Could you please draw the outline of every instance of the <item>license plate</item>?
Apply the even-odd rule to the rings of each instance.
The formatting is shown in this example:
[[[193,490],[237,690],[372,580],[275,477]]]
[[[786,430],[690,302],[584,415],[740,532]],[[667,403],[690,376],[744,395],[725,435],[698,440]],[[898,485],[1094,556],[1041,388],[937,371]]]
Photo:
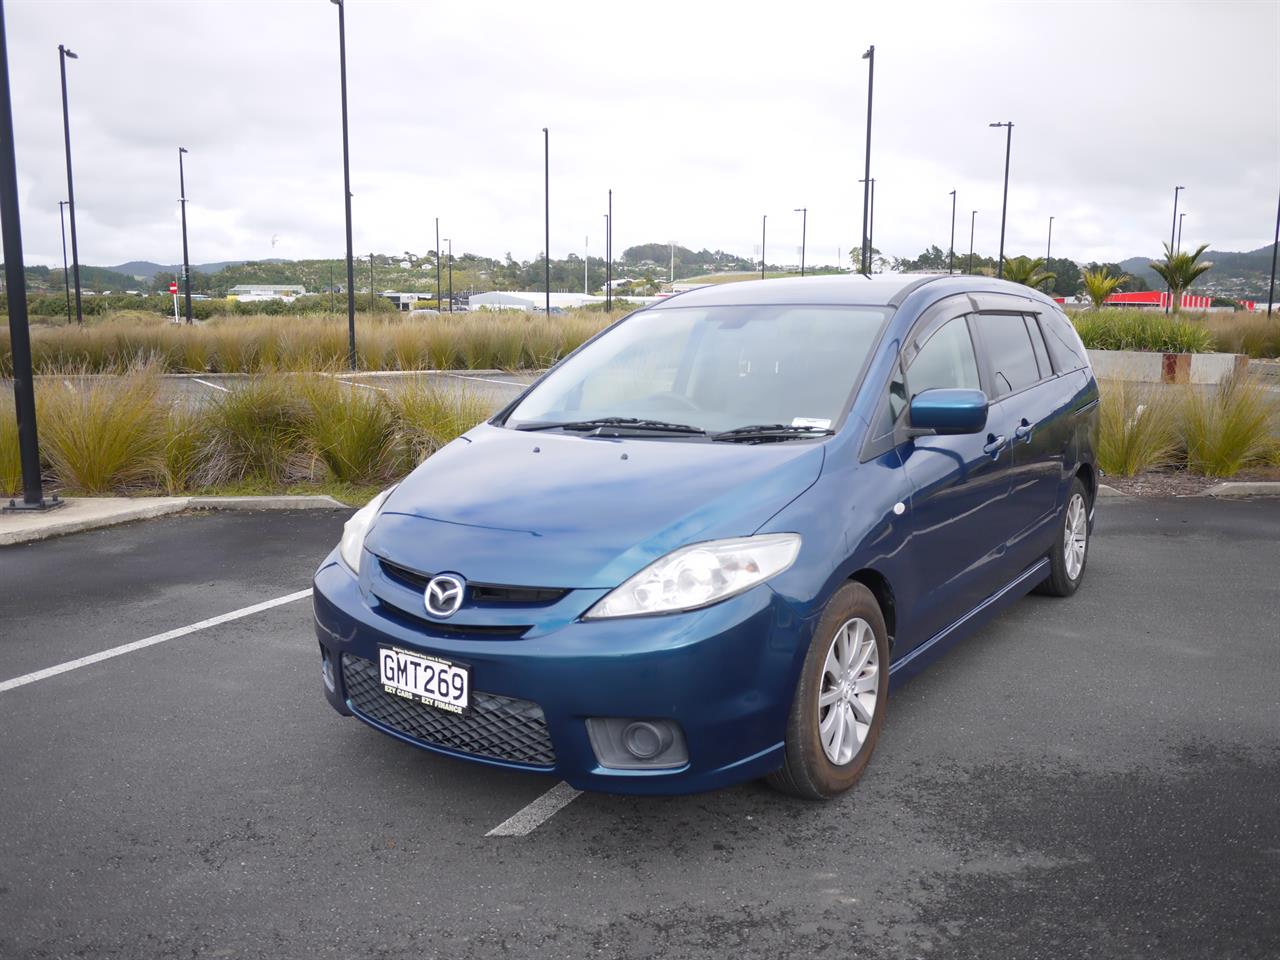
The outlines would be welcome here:
[[[397,647],[380,646],[379,651],[379,673],[384,690],[388,693],[442,710],[459,714],[465,713],[469,708],[469,670],[467,666]]]

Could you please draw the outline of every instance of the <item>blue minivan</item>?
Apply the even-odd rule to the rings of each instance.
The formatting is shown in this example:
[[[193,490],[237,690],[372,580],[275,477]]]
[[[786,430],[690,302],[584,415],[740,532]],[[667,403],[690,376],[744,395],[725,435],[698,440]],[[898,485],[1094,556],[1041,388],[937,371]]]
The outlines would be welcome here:
[[[884,721],[891,676],[900,680],[1028,590],[1069,597],[1083,579],[1098,482],[1095,447],[1099,394],[1084,348],[1066,316],[1050,298],[1026,287],[978,276],[841,276],[724,284],[683,293],[625,317],[564,359],[497,415],[455,440],[353,515],[314,579],[314,610],[327,697],[336,710],[416,747],[477,762],[557,775],[579,789],[651,794],[701,791],[759,777],[804,798],[832,798],[853,786],[869,761]]]

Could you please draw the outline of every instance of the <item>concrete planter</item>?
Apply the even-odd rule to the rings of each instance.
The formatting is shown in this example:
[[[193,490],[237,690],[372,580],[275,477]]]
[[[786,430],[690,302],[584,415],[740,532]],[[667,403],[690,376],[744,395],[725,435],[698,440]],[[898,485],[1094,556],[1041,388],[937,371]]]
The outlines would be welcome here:
[[[1150,383],[1214,385],[1233,372],[1243,373],[1248,369],[1249,359],[1246,355],[1223,353],[1166,353],[1139,351],[1088,350],[1088,355],[1097,379]]]

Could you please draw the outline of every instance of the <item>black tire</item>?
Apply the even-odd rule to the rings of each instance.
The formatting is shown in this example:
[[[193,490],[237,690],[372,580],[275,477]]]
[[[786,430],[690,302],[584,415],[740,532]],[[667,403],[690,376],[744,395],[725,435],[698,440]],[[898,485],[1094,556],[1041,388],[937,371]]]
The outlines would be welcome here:
[[[1054,546],[1049,550],[1050,575],[1036,587],[1036,592],[1053,597],[1068,597],[1074,594],[1081,584],[1087,565],[1089,547],[1091,538],[1088,527],[1088,514],[1091,506],[1087,491],[1079,477],[1074,477],[1060,515]],[[1073,578],[1069,570],[1066,553],[1069,520],[1072,504],[1078,497],[1084,509],[1084,551],[1077,574]]]
[[[834,798],[853,787],[866,769],[883,725],[888,693],[889,652],[885,620],[874,595],[864,584],[849,582],[839,589],[828,603],[811,640],[797,685],[787,725],[783,766],[767,778],[773,788],[807,799],[818,800]],[[876,698],[868,731],[855,753],[844,763],[836,764],[826,754],[819,730],[819,695],[822,691],[827,656],[840,629],[855,619],[865,621],[874,636],[876,660]]]

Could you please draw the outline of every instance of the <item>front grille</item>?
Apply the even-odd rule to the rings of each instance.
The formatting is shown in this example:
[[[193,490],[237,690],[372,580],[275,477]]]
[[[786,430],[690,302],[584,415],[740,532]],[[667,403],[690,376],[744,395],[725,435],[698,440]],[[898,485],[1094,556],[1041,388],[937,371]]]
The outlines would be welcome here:
[[[468,582],[467,593],[471,602],[477,606],[508,605],[541,606],[555,603],[569,593],[569,589],[485,584]],[[384,574],[391,580],[409,588],[421,591],[425,590],[433,575],[412,570],[379,557],[378,562]]]
[[[542,708],[533,702],[472,690],[471,709],[467,715],[458,715],[409,701],[383,690],[375,663],[366,659],[343,653],[342,662],[344,678],[351,708],[361,714],[424,743],[500,760],[540,766],[554,766],[555,757]]]

